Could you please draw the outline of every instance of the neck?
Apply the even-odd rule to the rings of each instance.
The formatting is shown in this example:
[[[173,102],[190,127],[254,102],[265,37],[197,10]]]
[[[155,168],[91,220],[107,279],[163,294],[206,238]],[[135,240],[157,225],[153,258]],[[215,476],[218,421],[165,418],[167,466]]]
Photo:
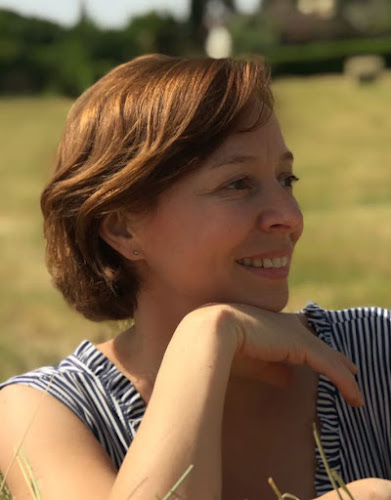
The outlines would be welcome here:
[[[200,305],[187,303],[182,296],[173,298],[168,294],[161,294],[149,290],[140,292],[138,298],[138,306],[134,315],[134,326],[121,334],[113,341],[114,357],[119,362],[121,370],[135,383],[145,384],[145,399],[148,400],[166,350],[176,329],[184,317]],[[257,376],[251,372],[251,365],[249,373],[233,373],[230,382],[234,393],[239,392],[245,393],[252,388],[254,392],[259,391],[259,384],[271,383],[275,393],[276,385],[281,388],[291,386],[291,380],[286,384],[276,384],[273,380],[260,382]],[[253,383],[249,384],[250,379]]]
[[[115,354],[122,364],[133,377],[147,380],[149,384],[153,385],[165,352],[172,337],[177,327],[186,314],[197,306],[184,305],[183,300],[176,301],[148,290],[148,293],[141,291],[138,297],[138,305],[134,315],[134,324],[131,329],[120,334],[115,341]]]

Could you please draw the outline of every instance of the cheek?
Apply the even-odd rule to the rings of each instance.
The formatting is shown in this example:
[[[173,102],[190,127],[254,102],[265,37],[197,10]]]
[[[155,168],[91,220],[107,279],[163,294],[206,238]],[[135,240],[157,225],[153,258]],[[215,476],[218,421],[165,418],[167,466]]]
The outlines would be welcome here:
[[[231,258],[235,248],[243,242],[249,230],[249,225],[254,224],[254,212],[250,204],[243,205],[238,203],[230,205],[203,200],[196,203],[181,199],[180,203],[168,203],[164,208],[149,224],[146,236],[148,252],[147,258],[151,259],[150,264],[153,265],[153,261],[162,263],[162,259],[172,269],[171,260],[174,266],[182,268],[185,266],[198,265],[200,273],[202,267],[210,273],[210,268],[218,262],[226,262],[224,257]]]
[[[146,244],[146,256],[150,264],[163,262],[171,267],[170,262],[173,261],[177,267],[181,266],[205,249],[203,242],[207,239],[207,228],[201,215],[194,212],[186,211],[182,208],[166,214],[162,214],[149,225],[145,240]]]

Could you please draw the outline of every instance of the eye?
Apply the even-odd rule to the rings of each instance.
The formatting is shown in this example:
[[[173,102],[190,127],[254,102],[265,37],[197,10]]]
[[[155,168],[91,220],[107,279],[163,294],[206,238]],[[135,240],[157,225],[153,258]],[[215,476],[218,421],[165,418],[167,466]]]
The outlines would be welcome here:
[[[299,178],[292,174],[290,175],[289,175],[280,180],[280,183],[282,187],[286,187],[291,188],[295,182],[299,181]]]
[[[253,185],[252,180],[248,177],[243,177],[233,181],[226,185],[225,184],[225,189],[232,190],[248,190],[252,189]]]

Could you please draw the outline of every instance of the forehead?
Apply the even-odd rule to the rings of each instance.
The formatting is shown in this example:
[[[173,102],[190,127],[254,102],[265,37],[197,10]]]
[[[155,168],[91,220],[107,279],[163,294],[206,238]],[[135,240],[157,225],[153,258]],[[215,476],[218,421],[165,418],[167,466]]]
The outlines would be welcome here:
[[[205,166],[212,168],[218,167],[223,164],[232,163],[245,162],[247,157],[255,157],[260,160],[264,159],[269,161],[275,159],[293,160],[293,156],[286,145],[277,118],[273,112],[267,122],[254,130],[247,132],[236,132],[230,135],[221,145],[205,162]],[[248,126],[252,123],[248,120],[243,122],[243,127]]]

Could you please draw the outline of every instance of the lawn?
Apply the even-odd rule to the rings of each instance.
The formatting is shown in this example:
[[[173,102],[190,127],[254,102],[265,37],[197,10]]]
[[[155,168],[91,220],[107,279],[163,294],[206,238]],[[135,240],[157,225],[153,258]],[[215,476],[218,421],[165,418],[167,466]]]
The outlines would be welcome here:
[[[291,279],[291,297],[287,310],[300,309],[310,299],[327,308],[342,308],[354,305],[378,305],[390,308],[391,265],[389,257],[391,245],[391,148],[389,139],[391,128],[391,73],[387,73],[376,85],[358,86],[339,76],[328,76],[278,80],[273,84],[277,110],[288,145],[295,153],[295,169],[300,181],[295,190],[305,215],[305,232],[296,252]],[[0,313],[2,324],[0,335],[0,380],[43,364],[54,363],[73,350],[82,339],[87,338],[99,343],[124,328],[124,324],[94,324],[77,315],[65,304],[57,291],[52,286],[44,265],[44,247],[39,206],[40,192],[49,174],[63,123],[72,101],[61,98],[41,98],[0,99],[1,174],[0,195]]]
[[[288,145],[295,154],[295,169],[300,181],[295,189],[305,216],[305,232],[296,252],[291,279],[291,297],[287,310],[299,309],[310,299],[330,308],[374,304],[389,307],[391,270],[389,255],[391,244],[391,148],[389,140],[391,128],[391,72],[375,85],[357,86],[339,76],[327,76],[278,80],[273,84],[277,110]],[[55,362],[68,353],[84,338],[101,341],[118,332],[124,324],[94,324],[77,315],[63,301],[60,295],[52,286],[44,265],[44,247],[39,206],[40,192],[51,170],[57,142],[71,101],[63,98],[41,98],[0,99],[0,132],[2,153],[0,195],[0,243],[1,260],[0,289],[0,314],[2,321],[0,336],[0,379],[43,364]]]
[[[276,82],[277,112],[281,118],[288,144],[294,150],[296,158],[296,170],[301,180],[295,191],[305,215],[305,232],[297,248],[291,281],[291,298],[288,309],[293,310],[301,307],[308,300],[313,300],[325,307],[340,308],[356,305],[378,305],[389,308],[391,304],[390,286],[391,268],[389,256],[391,245],[391,149],[390,143],[391,115],[387,110],[391,102],[391,74],[389,73],[375,86],[357,86],[339,76],[314,77],[309,79],[283,80]]]

